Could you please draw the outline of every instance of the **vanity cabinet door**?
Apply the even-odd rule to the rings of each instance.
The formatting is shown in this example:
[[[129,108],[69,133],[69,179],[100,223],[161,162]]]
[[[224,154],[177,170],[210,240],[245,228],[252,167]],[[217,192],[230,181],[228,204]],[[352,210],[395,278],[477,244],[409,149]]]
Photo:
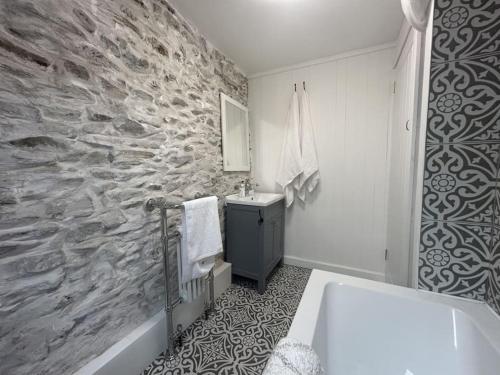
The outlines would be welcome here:
[[[284,243],[283,234],[284,225],[283,220],[283,215],[279,215],[281,216],[277,216],[273,223],[273,252],[272,261],[274,265],[280,261],[283,255],[283,241]]]
[[[283,222],[284,216],[283,212],[284,210],[283,203],[282,201],[266,208],[264,226],[264,264],[266,275],[274,268],[281,259],[283,254]]]
[[[267,217],[264,222],[263,235],[263,247],[262,251],[263,259],[263,266],[264,274],[267,275],[273,267],[273,260],[274,260],[273,256],[274,252],[273,250],[275,239],[275,221],[273,217]]]
[[[253,209],[252,207],[228,205],[226,212],[226,257],[228,262],[232,264],[232,272],[236,274],[254,279],[258,279],[261,272],[261,241],[262,237],[261,232],[262,225],[258,210]]]

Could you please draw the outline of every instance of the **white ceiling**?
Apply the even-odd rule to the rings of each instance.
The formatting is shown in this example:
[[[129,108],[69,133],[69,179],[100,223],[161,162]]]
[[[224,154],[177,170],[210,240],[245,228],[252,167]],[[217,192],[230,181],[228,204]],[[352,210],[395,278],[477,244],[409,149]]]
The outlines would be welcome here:
[[[396,40],[403,18],[400,0],[170,0],[173,6],[185,17],[193,23],[208,40],[225,54],[231,58],[249,75],[303,62],[344,52],[391,42]]]

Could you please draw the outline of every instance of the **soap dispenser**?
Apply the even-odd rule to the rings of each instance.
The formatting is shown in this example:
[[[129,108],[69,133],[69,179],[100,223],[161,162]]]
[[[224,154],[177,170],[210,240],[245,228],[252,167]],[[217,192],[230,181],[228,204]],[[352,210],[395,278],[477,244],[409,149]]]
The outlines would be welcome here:
[[[244,181],[241,181],[240,187],[239,190],[239,196],[240,198],[244,198],[245,196],[245,185]]]

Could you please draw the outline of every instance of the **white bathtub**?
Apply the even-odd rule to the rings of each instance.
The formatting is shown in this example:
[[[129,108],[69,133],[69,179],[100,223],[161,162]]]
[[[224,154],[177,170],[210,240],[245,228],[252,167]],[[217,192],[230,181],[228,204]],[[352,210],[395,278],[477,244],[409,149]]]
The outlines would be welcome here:
[[[314,270],[308,283],[289,332],[289,336],[312,346],[318,354],[327,374],[337,375],[500,375],[500,320],[486,304],[424,291],[420,291],[318,270]]]

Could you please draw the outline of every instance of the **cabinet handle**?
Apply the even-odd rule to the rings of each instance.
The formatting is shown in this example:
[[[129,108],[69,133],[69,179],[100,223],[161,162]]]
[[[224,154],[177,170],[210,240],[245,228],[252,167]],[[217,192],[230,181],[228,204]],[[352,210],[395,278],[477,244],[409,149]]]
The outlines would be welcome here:
[[[258,222],[259,226],[260,224],[261,226],[264,221],[263,217],[262,216],[261,210],[259,208],[258,214],[259,212],[259,217]]]

